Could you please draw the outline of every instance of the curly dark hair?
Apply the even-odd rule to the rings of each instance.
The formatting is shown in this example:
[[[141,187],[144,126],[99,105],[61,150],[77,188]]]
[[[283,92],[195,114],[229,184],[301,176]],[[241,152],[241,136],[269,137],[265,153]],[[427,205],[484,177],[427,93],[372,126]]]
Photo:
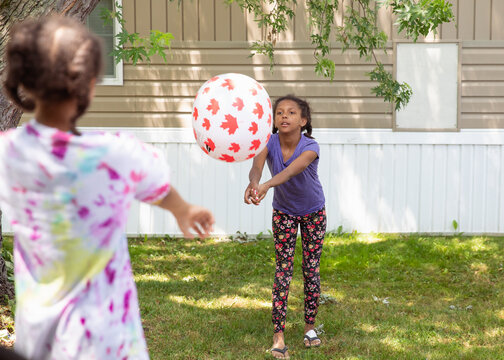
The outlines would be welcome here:
[[[75,134],[79,134],[75,127],[77,119],[86,111],[90,101],[89,97],[91,82],[99,76],[102,68],[102,47],[100,39],[94,35],[84,26],[71,18],[53,14],[48,16],[24,20],[12,27],[6,53],[6,61],[7,65],[4,86],[6,93],[17,106],[26,111],[34,111],[35,103],[32,97],[41,101],[55,103],[71,99],[77,99],[77,114],[72,120],[71,131]]]
[[[313,139],[312,134],[311,114],[311,110],[310,106],[308,102],[292,94],[288,94],[279,98],[274,102],[273,109],[273,116],[275,116],[277,107],[282,101],[286,100],[290,100],[296,102],[301,110],[301,117],[307,119],[306,125],[302,127],[301,131],[307,131],[303,134],[307,137]],[[277,133],[278,129],[273,125],[272,133]]]

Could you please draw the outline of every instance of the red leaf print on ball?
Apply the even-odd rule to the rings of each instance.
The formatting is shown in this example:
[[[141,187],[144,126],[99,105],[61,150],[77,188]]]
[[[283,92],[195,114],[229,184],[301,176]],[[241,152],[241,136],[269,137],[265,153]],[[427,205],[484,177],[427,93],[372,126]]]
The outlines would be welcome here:
[[[267,99],[270,110],[272,107],[271,100],[268,98]]]
[[[235,143],[232,143],[228,150],[233,151],[236,153],[237,152],[241,149],[240,148],[239,144]]]
[[[206,118],[204,118],[204,122],[203,122],[202,126],[208,131],[210,127],[210,123],[208,119]]]
[[[210,154],[209,153],[205,148],[206,147],[201,147],[202,151],[206,154]]]
[[[269,141],[271,134],[268,134],[266,141],[267,143]]]
[[[255,153],[251,153],[251,155],[250,153],[246,159],[250,159],[254,157],[255,157],[256,154]]]
[[[219,77],[217,76],[213,77],[207,81],[210,82],[208,83],[213,82],[219,79]]]
[[[196,108],[194,108],[193,115],[195,121],[197,121],[198,115],[198,109]]]
[[[235,161],[234,157],[230,156],[226,154],[222,154],[220,158],[218,159],[228,162],[233,162]]]
[[[243,101],[242,99],[237,97],[235,100],[235,102],[231,105],[234,107],[236,107],[238,111],[241,111],[243,109],[244,105]]]
[[[225,117],[226,121],[221,124],[221,128],[226,129],[228,129],[228,131],[230,135],[234,134],[237,128],[238,128],[237,119],[231,115],[229,114],[228,113]]]
[[[256,103],[256,107],[253,112],[253,113],[257,115],[259,119],[261,119],[264,113],[263,109],[261,105],[262,104]]]
[[[256,122],[252,122],[251,125],[251,126],[248,130],[254,135],[256,134],[258,130],[258,126]]]
[[[251,88],[250,91],[252,95],[252,96],[256,96],[257,94],[257,90],[255,88]]]
[[[207,110],[212,112],[212,115],[216,115],[216,114],[220,108],[219,105],[218,101],[216,99],[212,99],[210,100],[211,104],[207,106]]]
[[[197,134],[195,129],[193,128],[194,139],[195,138],[197,141]]]
[[[272,119],[271,114],[270,113],[268,117],[268,121],[267,121],[269,126],[271,126],[271,123]]]
[[[225,79],[223,84],[220,86],[225,87],[227,87],[229,91],[233,90],[234,88],[234,84],[232,80],[230,79]]]
[[[208,87],[207,87],[203,90],[203,94],[205,94],[209,92],[210,88]]]
[[[256,83],[256,85],[260,91],[261,90],[264,88],[258,83]]]
[[[259,146],[261,145],[261,141],[258,139],[251,141],[252,146],[248,149],[251,150],[258,150]]]
[[[204,143],[206,146],[206,148],[208,152],[216,150],[215,149],[215,145],[213,141],[209,138]]]

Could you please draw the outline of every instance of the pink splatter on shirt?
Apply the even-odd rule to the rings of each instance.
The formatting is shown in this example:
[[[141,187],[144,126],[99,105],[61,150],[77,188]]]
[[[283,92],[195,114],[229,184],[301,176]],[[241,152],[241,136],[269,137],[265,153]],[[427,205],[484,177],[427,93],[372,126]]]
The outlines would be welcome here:
[[[75,136],[40,124],[33,120],[19,128],[0,135],[0,206],[12,223],[15,235],[14,252],[17,305],[16,310],[16,351],[30,359],[149,359],[140,318],[136,288],[132,274],[125,230],[127,211],[134,199],[151,203],[162,199],[170,190],[169,170],[162,154],[156,149],[128,135],[100,133],[85,133],[81,136]]]

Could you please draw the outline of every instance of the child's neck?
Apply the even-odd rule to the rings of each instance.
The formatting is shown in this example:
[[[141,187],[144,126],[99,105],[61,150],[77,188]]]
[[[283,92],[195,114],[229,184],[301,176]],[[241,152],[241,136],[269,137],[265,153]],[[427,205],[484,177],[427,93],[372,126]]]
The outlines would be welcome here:
[[[296,148],[299,142],[302,135],[301,132],[293,132],[291,133],[279,133],[279,137],[280,143],[283,148]]]
[[[51,103],[39,101],[36,102],[35,119],[40,123],[46,126],[53,127],[65,132],[70,131],[72,127],[71,121],[75,116],[77,109],[77,102],[75,98],[57,103]]]

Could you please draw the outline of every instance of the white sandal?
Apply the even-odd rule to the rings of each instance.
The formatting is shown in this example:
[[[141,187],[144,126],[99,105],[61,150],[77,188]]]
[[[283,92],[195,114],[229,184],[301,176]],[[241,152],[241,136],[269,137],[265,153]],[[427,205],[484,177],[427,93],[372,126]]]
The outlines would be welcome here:
[[[306,348],[315,347],[317,347],[321,345],[321,341],[319,337],[317,336],[316,332],[312,329],[313,330],[309,330],[304,336],[304,338],[303,340]],[[314,340],[319,340],[319,343],[314,345],[312,345],[312,341],[316,341]],[[306,340],[308,340],[308,343],[306,343]]]

